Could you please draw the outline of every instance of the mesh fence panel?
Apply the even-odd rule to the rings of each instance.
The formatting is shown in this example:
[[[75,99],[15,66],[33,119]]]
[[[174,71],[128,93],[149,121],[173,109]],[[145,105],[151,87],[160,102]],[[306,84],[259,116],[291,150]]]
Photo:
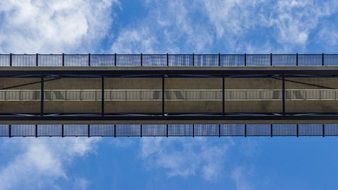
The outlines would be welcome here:
[[[62,55],[58,54],[60,55],[49,55],[39,54],[38,57],[38,66],[62,66]]]
[[[93,66],[114,66],[115,64],[115,55],[103,54],[91,54],[90,57],[90,65]]]
[[[245,125],[243,124],[222,124],[220,129],[220,136],[244,136],[245,134]]]
[[[9,125],[0,125],[0,137],[8,137],[9,135]]]
[[[88,136],[88,125],[75,125],[71,124],[73,125],[64,125],[64,136]]]
[[[132,54],[128,55],[117,55],[116,60],[116,65],[119,66],[130,66],[128,67],[135,66],[141,66],[141,56],[139,55],[135,55]]]
[[[270,136],[271,134],[271,126],[268,124],[248,124],[247,127],[247,133],[246,131],[247,136]]]
[[[168,136],[193,136],[193,125],[191,124],[172,124],[168,125]]]
[[[126,137],[135,136],[139,136],[141,135],[140,130],[140,125],[116,125],[116,136],[119,137]]]
[[[159,125],[150,124],[146,125],[142,125],[142,136],[166,136],[167,134],[167,126],[165,125]]]
[[[324,132],[325,136],[338,136],[338,124],[326,124],[325,126],[325,130]]]
[[[219,60],[218,62],[219,57],[218,54],[197,54],[195,55],[194,56],[194,66],[218,66],[219,64]]]
[[[247,55],[246,56],[246,65],[249,66],[270,66],[270,55],[268,54],[249,54]]]
[[[18,66],[29,67],[36,66],[36,55],[34,54],[13,54],[12,57],[12,66]]]
[[[89,56],[87,55],[75,55],[67,54],[65,55],[64,56],[64,66],[89,66]]]
[[[91,125],[90,128],[90,136],[114,136],[114,125],[110,125],[106,124],[108,125]]]
[[[38,136],[47,136],[51,137],[58,136],[62,136],[62,125],[38,125]]]
[[[329,66],[338,66],[338,54],[324,54],[324,65]]]
[[[236,54],[230,55],[221,54],[220,57],[220,62],[221,66],[227,67],[232,66],[244,66],[244,64],[245,56],[242,54],[234,55]]]
[[[193,55],[189,54],[178,54],[174,55],[169,55],[168,57],[169,61],[168,59],[168,65],[171,66],[193,66]]]
[[[35,125],[11,125],[11,136],[14,137],[24,137],[35,136],[35,127],[36,129]]]
[[[166,66],[167,64],[167,56],[163,54],[157,54],[159,55],[153,54],[149,55],[145,54],[143,55],[142,56],[142,65],[145,66]]]
[[[275,54],[277,55],[272,55],[272,66],[296,66],[297,61],[297,57],[296,55],[288,54]]]
[[[298,65],[301,66],[321,66],[322,64],[322,55],[320,54],[299,54],[298,57]]]
[[[299,124],[299,136],[321,136],[323,133],[323,125],[319,124]]]
[[[273,124],[272,133],[273,136],[296,136],[297,134],[297,125],[293,124]]]
[[[197,124],[195,125],[194,126],[194,135],[197,136],[219,136],[219,125],[215,124]]]
[[[10,66],[10,55],[8,54],[0,54],[0,66]]]

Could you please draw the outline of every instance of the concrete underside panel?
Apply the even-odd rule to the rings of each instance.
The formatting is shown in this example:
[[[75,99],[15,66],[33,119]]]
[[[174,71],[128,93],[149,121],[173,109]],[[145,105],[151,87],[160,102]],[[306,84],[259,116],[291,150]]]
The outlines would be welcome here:
[[[224,90],[226,95],[224,101],[224,105],[222,105],[222,78],[164,78],[164,113],[222,113],[223,106],[226,113],[282,113],[282,79],[277,77],[275,78],[224,78]],[[154,91],[151,95],[152,99],[144,100],[106,100],[104,104],[104,113],[162,113],[162,78],[105,78],[104,81],[105,92],[117,90],[125,90]],[[44,113],[101,113],[101,78],[44,78],[44,87],[45,91],[52,90],[92,90],[97,91],[95,100],[82,101],[81,99],[77,100],[60,100],[56,101],[45,95],[44,108]],[[338,79],[334,78],[285,78],[285,85],[286,92],[285,111],[288,113],[338,113],[338,101],[336,98],[332,99],[309,99],[288,90],[338,90]],[[2,91],[11,90],[36,91],[36,101],[0,100],[0,113],[40,113],[40,78],[0,78],[0,87]],[[275,91],[273,99],[265,99],[257,100],[248,98],[246,99],[238,99],[235,90],[244,91],[256,90],[267,91]],[[204,99],[185,99],[184,93],[179,90],[197,90],[207,91],[218,93],[217,98],[208,100]],[[228,95],[231,90],[232,94]],[[136,98],[140,98],[138,94]]]

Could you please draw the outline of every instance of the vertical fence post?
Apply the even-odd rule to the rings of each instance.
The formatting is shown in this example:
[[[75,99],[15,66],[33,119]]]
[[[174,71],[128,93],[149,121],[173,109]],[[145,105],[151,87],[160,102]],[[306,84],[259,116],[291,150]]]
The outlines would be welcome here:
[[[36,59],[35,63],[36,61],[36,66],[40,66],[39,65],[38,53],[36,53]]]
[[[168,128],[168,124],[166,124],[166,137],[168,137],[168,130],[169,132]]]
[[[284,116],[285,113],[285,77],[283,73],[282,78],[282,112]]]
[[[143,126],[144,125],[140,124],[140,136],[142,139],[143,135]]]
[[[141,52],[140,57],[140,65],[143,66],[143,54]]]
[[[44,77],[41,77],[40,86],[40,114],[41,116],[44,115]]]
[[[167,52],[166,57],[166,65],[168,68],[169,64],[169,54]]]
[[[299,124],[296,124],[296,136],[299,137]]]
[[[192,124],[192,136],[194,139],[195,135],[195,126],[196,125]]]
[[[88,124],[87,127],[87,137],[89,138],[91,136],[90,131],[90,124]]]
[[[105,114],[104,105],[105,101],[105,97],[104,94],[105,96],[105,92],[104,88],[105,90],[104,83],[104,76],[101,76],[101,116],[104,116]]]
[[[218,57],[218,66],[221,66],[221,54],[219,52]]]
[[[117,64],[117,53],[115,53],[114,56],[114,65],[116,68]]]
[[[195,65],[195,54],[193,52],[192,57],[192,63],[194,67]]]
[[[244,136],[247,137],[247,124],[244,124]]]
[[[10,53],[10,66],[12,66],[12,58],[13,56],[12,55],[14,54]]]
[[[299,63],[298,62],[298,53],[296,53],[296,65],[297,67]]]
[[[322,137],[325,137],[325,124],[322,124]]]
[[[12,136],[12,128],[10,123],[8,126],[9,138],[13,137]]]
[[[61,127],[61,137],[64,137],[64,124],[62,124]]]
[[[325,65],[324,60],[324,54],[323,52],[321,57],[322,59],[322,66],[324,66]]]
[[[64,62],[65,58],[64,60],[65,56],[63,52],[62,55],[62,66],[65,66],[65,60]]]
[[[116,137],[116,124],[114,124],[114,137]]]
[[[88,57],[88,66],[91,66],[91,54],[89,52]]]
[[[270,124],[270,137],[273,137],[273,124]]]
[[[248,54],[244,53],[244,66],[247,66],[247,55]]]
[[[272,56],[273,56],[271,52],[270,54],[270,66],[274,65],[273,64],[272,60]]]
[[[38,136],[38,126],[39,125],[35,124],[35,138],[39,137]]]

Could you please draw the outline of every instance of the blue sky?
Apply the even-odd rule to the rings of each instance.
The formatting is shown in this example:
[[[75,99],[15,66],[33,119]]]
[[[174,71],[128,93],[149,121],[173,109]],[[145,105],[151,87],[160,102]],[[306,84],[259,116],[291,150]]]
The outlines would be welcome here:
[[[0,4],[0,53],[86,53],[90,52],[107,53],[220,53],[297,53],[337,53],[338,47],[338,14],[338,1],[305,1],[291,0],[275,1],[251,0],[175,1],[138,0],[132,1],[104,0],[75,0],[71,1],[45,0],[26,1],[2,0]],[[218,189],[241,190],[270,189],[335,189],[338,184],[336,177],[338,173],[338,142],[337,138],[307,137],[275,137],[223,138],[42,138],[0,138],[0,189],[171,189]]]

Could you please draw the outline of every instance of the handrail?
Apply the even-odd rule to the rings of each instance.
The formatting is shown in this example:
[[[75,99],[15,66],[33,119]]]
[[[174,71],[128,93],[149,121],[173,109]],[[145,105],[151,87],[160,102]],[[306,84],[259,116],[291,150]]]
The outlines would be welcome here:
[[[137,66],[147,67],[152,66],[164,67],[171,66],[179,67],[179,66],[202,67],[208,66],[221,67],[227,67],[240,66],[247,67],[264,66],[264,67],[283,66],[338,66],[338,54],[270,54],[199,54],[97,54],[92,54],[0,54],[0,67],[8,66],[17,67],[34,67],[38,66],[49,67],[60,67],[77,66],[84,67],[88,66],[93,67],[114,67]]]

